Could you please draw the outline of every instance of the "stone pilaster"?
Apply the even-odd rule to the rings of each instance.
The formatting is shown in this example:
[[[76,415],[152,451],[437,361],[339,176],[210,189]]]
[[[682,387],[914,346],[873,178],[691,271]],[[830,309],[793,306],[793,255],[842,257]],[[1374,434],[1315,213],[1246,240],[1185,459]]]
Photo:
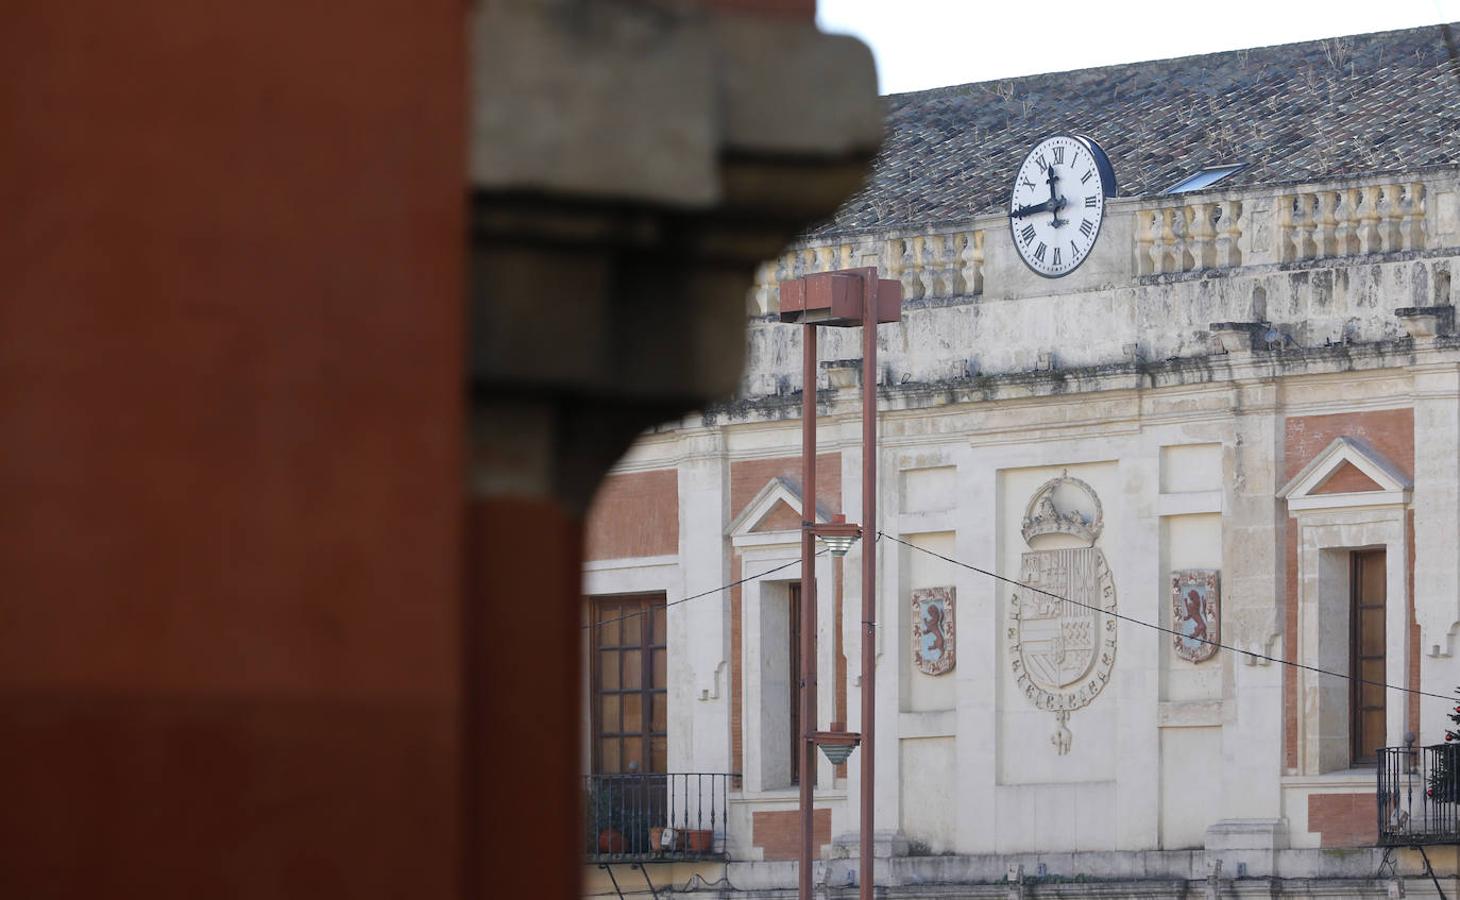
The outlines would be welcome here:
[[[1283,667],[1248,653],[1280,658],[1285,598],[1285,511],[1275,495],[1281,486],[1284,437],[1276,383],[1252,380],[1234,385],[1232,438],[1224,457],[1223,589],[1224,640],[1244,651],[1228,661],[1231,678],[1222,733],[1223,787],[1223,816],[1234,819],[1269,819],[1281,816],[1280,778],[1283,764]]]

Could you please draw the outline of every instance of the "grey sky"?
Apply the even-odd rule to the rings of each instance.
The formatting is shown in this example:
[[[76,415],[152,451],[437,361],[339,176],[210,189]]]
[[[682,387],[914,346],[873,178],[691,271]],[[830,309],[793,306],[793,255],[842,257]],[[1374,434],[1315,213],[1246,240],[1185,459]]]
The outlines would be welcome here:
[[[877,58],[881,92],[893,93],[1014,76],[1180,56],[1433,24],[1460,19],[1460,0],[1384,0],[1380,3],[1244,0],[1205,4],[1132,0],[1125,2],[1031,0],[819,0],[818,19],[823,30],[855,34],[871,46]]]

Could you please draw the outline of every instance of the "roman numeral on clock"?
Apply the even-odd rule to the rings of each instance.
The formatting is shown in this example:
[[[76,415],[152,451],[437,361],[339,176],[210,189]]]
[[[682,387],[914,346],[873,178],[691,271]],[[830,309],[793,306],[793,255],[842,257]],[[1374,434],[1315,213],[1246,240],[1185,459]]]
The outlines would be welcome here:
[[[1042,154],[1035,158],[1036,167],[1042,171],[1046,170],[1049,167],[1045,156]]]
[[[1026,245],[1032,241],[1036,232],[1034,225],[1026,225],[1020,232],[1020,237]]]
[[[1040,242],[1033,253],[1034,258],[1042,262],[1044,261],[1044,258],[1048,248],[1044,242]]]
[[[1099,198],[1095,195],[1085,197],[1084,204],[1086,208],[1095,208],[1098,206]]]
[[[1057,266],[1061,265],[1062,260],[1061,257],[1061,249],[1055,246],[1052,253],[1052,265]]]
[[[1081,251],[1078,245],[1072,241],[1071,244],[1072,254],[1071,258],[1072,262],[1078,260]]]
[[[1086,172],[1081,178],[1081,184],[1087,183],[1094,175],[1094,170],[1092,169]]]
[[[1065,148],[1062,146],[1057,146],[1052,149],[1055,164],[1063,164],[1064,162]]]
[[[1083,219],[1079,228],[1080,232],[1087,237],[1093,236],[1094,232],[1094,226],[1090,219]]]

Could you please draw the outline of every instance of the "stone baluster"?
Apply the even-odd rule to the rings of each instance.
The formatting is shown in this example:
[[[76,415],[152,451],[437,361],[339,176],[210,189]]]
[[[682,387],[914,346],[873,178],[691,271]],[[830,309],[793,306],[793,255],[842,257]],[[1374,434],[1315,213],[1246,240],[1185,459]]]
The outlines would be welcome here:
[[[916,239],[920,266],[920,274],[923,287],[923,296],[929,298],[944,296],[940,284],[941,247],[943,239],[942,235],[931,235]]]
[[[1327,190],[1316,193],[1317,211],[1315,234],[1316,255],[1323,258],[1334,257],[1341,254],[1341,246],[1338,239],[1338,222],[1336,211],[1340,198],[1338,191]]]
[[[1216,202],[1196,202],[1191,207],[1191,255],[1195,269],[1209,269],[1217,266],[1217,233],[1215,228],[1214,217],[1219,206]]]
[[[974,295],[982,292],[983,240],[983,232],[972,231],[960,233],[956,239],[956,290],[963,295]]]
[[[1219,221],[1219,236],[1217,240],[1217,265],[1224,267],[1236,267],[1242,264],[1240,241],[1242,235],[1241,220],[1244,205],[1238,200],[1225,200],[1220,203],[1221,217]]]
[[[920,274],[918,257],[914,239],[908,238],[899,242],[901,250],[901,265],[900,278],[903,285],[904,300],[919,299],[922,295],[923,286]]]
[[[1358,206],[1359,189],[1350,187],[1338,192],[1337,222],[1335,232],[1337,255],[1356,255],[1359,251],[1359,228],[1360,222]]]
[[[973,280],[969,271],[969,259],[973,237],[972,232],[958,232],[950,236],[948,243],[950,263],[950,282],[952,291],[955,295],[964,296],[974,293],[972,285]]]
[[[882,277],[902,281],[903,269],[903,241],[894,239],[885,242],[883,250]],[[906,288],[904,284],[904,296],[906,296]]]
[[[1280,251],[1279,262],[1290,262],[1295,260],[1301,243],[1297,237],[1298,226],[1296,210],[1296,197],[1292,195],[1279,196],[1277,207],[1278,215],[1278,239]]]
[[[817,272],[825,272],[832,271],[838,268],[835,250],[829,246],[816,248],[817,268]]]
[[[1383,218],[1381,228],[1382,240],[1382,252],[1392,252],[1403,248],[1403,228],[1401,223],[1405,216],[1401,198],[1401,187],[1397,184],[1385,184],[1383,188],[1384,202],[1381,207]]]
[[[1360,225],[1359,229],[1360,249],[1363,254],[1370,254],[1380,252],[1382,248],[1382,236],[1379,224],[1381,219],[1380,202],[1380,187],[1373,185],[1362,188],[1362,203],[1360,209]]]
[[[1300,195],[1299,203],[1303,212],[1304,220],[1302,251],[1299,259],[1309,260],[1317,258],[1319,254],[1319,238],[1322,227],[1318,213],[1319,197],[1315,192]]]
[[[1406,187],[1405,249],[1414,250],[1426,249],[1427,244],[1426,221],[1425,188],[1421,182],[1410,182]]]
[[[850,244],[842,244],[837,249],[837,269],[846,269],[856,267],[855,254],[855,248]]]
[[[1189,228],[1188,219],[1190,211],[1185,205],[1168,209],[1170,221],[1170,231],[1172,238],[1172,244],[1169,251],[1172,272],[1191,271],[1193,258],[1189,248]]]
[[[985,259],[985,232],[981,231],[971,232],[970,243],[972,250],[971,271],[973,280],[967,285],[970,293],[982,293],[984,289],[984,279],[983,275]]]
[[[964,295],[968,291],[962,286],[961,257],[962,234],[954,232],[943,236],[940,276],[946,288],[948,296]]]
[[[917,296],[929,298],[936,296],[936,256],[931,251],[929,238],[923,237],[911,238],[919,289]]]
[[[1174,208],[1163,208],[1158,211],[1159,221],[1159,231],[1156,236],[1155,241],[1157,251],[1155,269],[1155,274],[1165,274],[1179,271],[1179,256],[1177,251],[1178,237],[1178,210]]]
[[[762,315],[779,311],[779,301],[777,275],[778,265],[777,261],[768,261],[760,264],[757,270],[754,285],[751,291],[751,314]]]

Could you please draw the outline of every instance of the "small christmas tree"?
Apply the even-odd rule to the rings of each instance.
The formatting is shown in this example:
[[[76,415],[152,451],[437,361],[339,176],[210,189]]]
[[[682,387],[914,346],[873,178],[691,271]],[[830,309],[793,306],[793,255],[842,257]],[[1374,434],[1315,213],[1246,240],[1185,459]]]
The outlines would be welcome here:
[[[1427,776],[1426,796],[1434,801],[1447,803],[1460,801],[1460,705],[1456,705],[1448,717],[1455,727],[1446,729],[1444,737],[1445,744],[1434,747],[1433,763]],[[1460,695],[1460,688],[1455,692]]]

